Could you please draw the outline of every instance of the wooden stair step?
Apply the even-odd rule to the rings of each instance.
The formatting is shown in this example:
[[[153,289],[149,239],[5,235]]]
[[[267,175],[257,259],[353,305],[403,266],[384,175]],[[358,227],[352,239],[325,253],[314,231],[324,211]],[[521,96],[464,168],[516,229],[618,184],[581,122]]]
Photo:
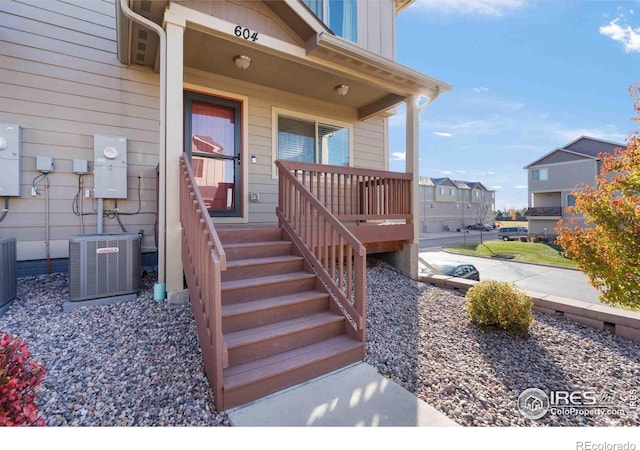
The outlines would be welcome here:
[[[316,279],[316,275],[311,273],[303,272],[294,272],[282,274],[265,276],[248,279],[225,281],[221,283],[221,289],[223,305],[247,301],[257,300],[272,297],[275,292],[281,295],[286,295],[315,289]]]
[[[244,242],[223,244],[223,247],[227,256],[227,260],[249,259],[276,256],[290,255],[292,251],[292,242],[288,241],[258,241],[254,242]]]
[[[307,291],[293,294],[227,305],[222,306],[223,333],[259,326],[290,319],[327,310],[329,303],[329,294],[319,291]]]
[[[231,281],[241,279],[280,274],[290,272],[300,272],[303,268],[304,257],[292,255],[280,255],[267,257],[232,260],[227,263],[227,270],[222,273],[222,281]]]
[[[340,335],[344,333],[345,317],[329,311],[325,311],[307,316],[269,324],[253,328],[231,332],[224,335],[229,357],[229,365],[236,365],[266,356],[282,352]]]
[[[224,244],[229,243],[256,242],[257,241],[278,241],[282,239],[282,232],[280,228],[276,227],[222,227],[216,226],[216,230],[221,242]]]
[[[225,404],[225,408],[231,408],[251,401],[300,383],[317,377],[362,360],[364,347],[362,343],[346,335],[341,335],[312,344],[235,366],[229,367],[223,370]]]

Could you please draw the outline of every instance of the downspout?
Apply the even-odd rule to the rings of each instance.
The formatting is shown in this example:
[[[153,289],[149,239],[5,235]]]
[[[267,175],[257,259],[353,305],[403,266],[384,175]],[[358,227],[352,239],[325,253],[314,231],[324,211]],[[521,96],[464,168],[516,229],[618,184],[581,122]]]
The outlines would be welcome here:
[[[131,10],[128,4],[128,0],[120,0],[121,10],[126,17],[144,27],[153,31],[159,36],[160,42],[160,120],[159,177],[158,234],[158,281],[154,286],[154,300],[164,300],[166,293],[166,196],[166,52],[167,46],[165,30],[157,24]]]
[[[418,113],[422,112],[425,109],[429,106],[440,96],[441,92],[441,88],[438,84],[435,89],[435,92],[433,96],[424,104],[420,106],[418,106]]]

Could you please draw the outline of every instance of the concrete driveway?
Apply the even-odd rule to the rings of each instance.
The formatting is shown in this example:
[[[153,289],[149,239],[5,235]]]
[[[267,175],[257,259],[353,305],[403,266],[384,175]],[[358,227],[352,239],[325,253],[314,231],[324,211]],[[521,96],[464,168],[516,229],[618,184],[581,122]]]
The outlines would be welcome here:
[[[520,288],[598,304],[598,291],[590,285],[587,276],[582,272],[575,270],[558,268],[487,258],[481,258],[444,252],[439,249],[426,249],[419,254],[424,260],[430,263],[471,263],[479,270],[481,280],[492,279],[511,282]]]

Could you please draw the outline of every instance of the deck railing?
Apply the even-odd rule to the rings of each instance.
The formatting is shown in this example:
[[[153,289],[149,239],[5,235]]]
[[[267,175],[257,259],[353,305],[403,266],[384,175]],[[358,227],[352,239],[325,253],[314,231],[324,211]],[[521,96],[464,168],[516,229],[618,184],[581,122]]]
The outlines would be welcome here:
[[[333,299],[352,325],[355,337],[365,343],[366,249],[334,214],[339,211],[353,215],[349,205],[345,205],[348,196],[340,195],[346,192],[335,187],[329,188],[329,172],[320,172],[327,166],[313,165],[314,171],[302,170],[299,164],[286,161],[276,161],[279,174],[279,204],[276,212],[282,226],[312,266],[323,283],[329,290]],[[325,202],[316,197],[319,192],[323,194]],[[327,199],[332,207],[324,206]],[[311,178],[306,177],[305,173],[311,173]],[[329,193],[336,190],[336,196]],[[332,181],[336,182],[337,178],[331,177]],[[324,185],[319,190],[314,187]]]
[[[221,298],[221,271],[226,270],[226,256],[194,178],[190,160],[182,155],[181,160],[180,203],[180,216],[182,224],[182,259],[199,341],[206,374],[214,391],[216,407],[220,410],[224,409],[222,370],[228,365],[227,352],[222,333]]]
[[[326,165],[304,163],[289,161],[280,161],[282,167],[288,171],[334,215],[340,220],[345,221],[389,220],[398,219],[406,220],[411,218],[411,194],[412,174]]]
[[[562,216],[562,207],[528,207],[526,215],[535,217],[538,216]]]

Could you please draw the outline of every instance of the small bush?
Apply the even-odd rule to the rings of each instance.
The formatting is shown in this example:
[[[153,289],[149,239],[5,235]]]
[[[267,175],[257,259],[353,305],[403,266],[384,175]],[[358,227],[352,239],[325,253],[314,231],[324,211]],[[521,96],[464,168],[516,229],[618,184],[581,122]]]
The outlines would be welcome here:
[[[532,306],[532,301],[526,294],[509,283],[492,280],[485,280],[477,284],[468,290],[466,295],[468,311],[472,322],[482,326],[496,326],[505,330],[509,333],[525,339],[528,337],[529,327],[533,321]]]
[[[40,364],[33,361],[25,341],[20,339],[5,332],[0,331],[0,426],[44,426],[44,418],[38,417],[39,411],[35,401],[36,389],[40,384],[46,371]]]

